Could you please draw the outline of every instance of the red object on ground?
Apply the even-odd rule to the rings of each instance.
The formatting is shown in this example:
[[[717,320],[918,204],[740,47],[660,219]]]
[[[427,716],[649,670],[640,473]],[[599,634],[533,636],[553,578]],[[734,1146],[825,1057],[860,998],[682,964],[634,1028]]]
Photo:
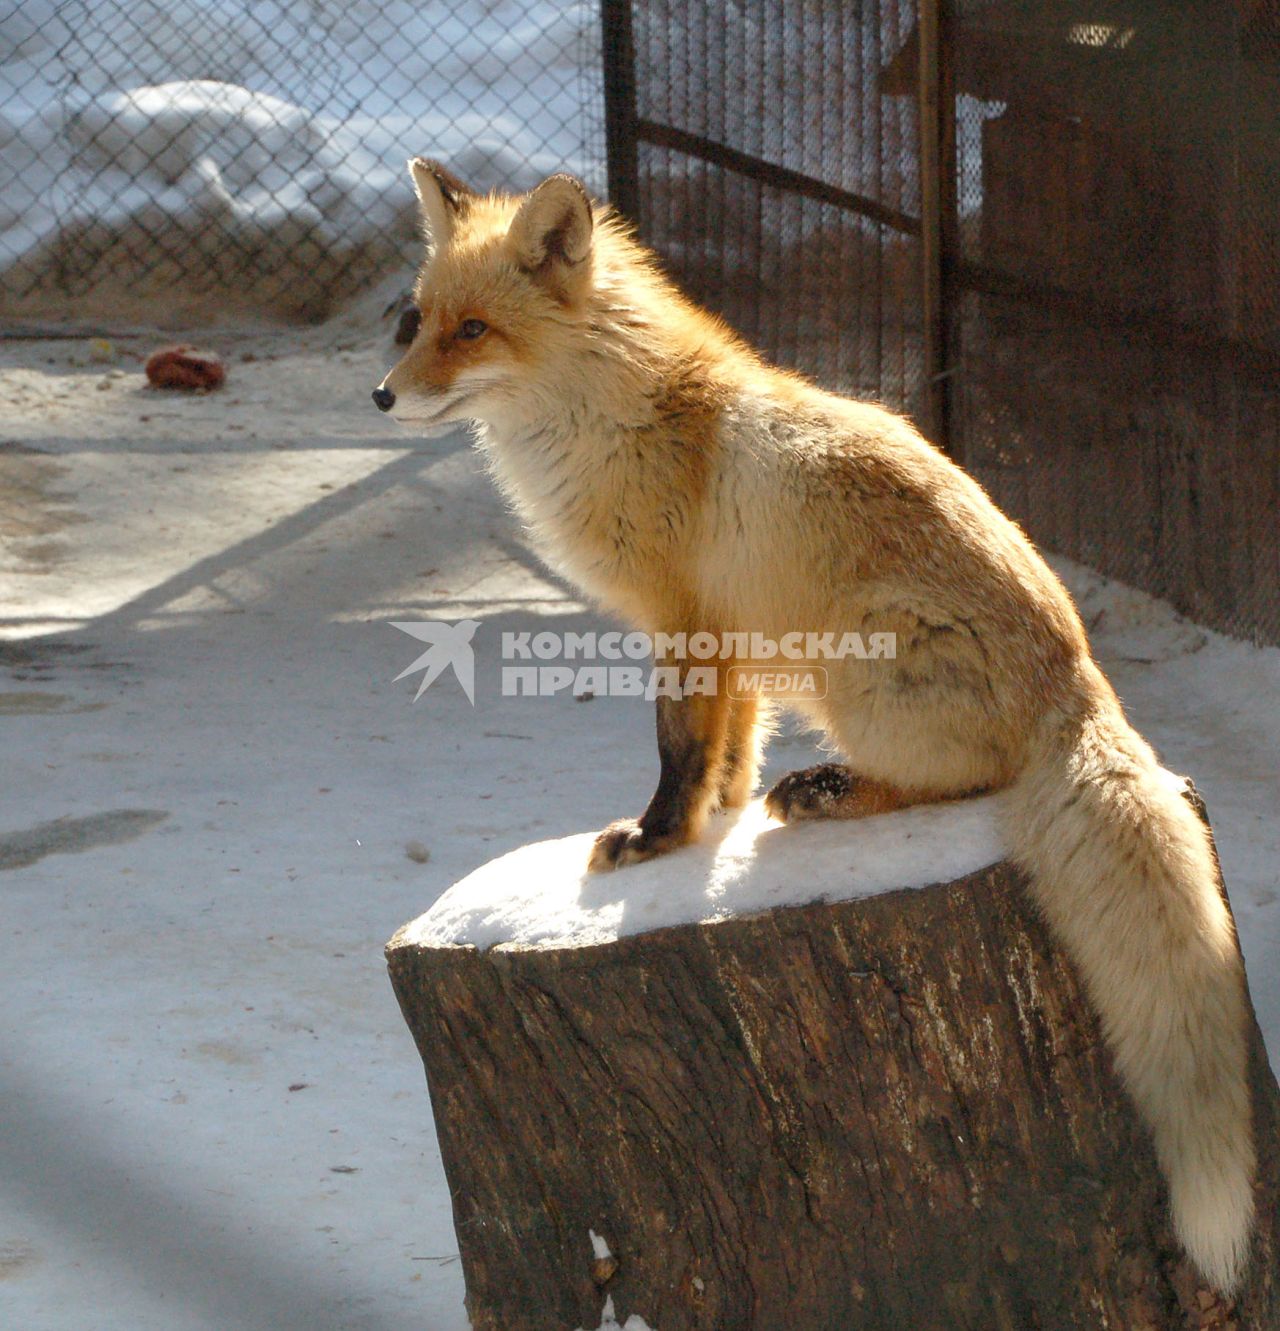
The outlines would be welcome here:
[[[225,382],[226,372],[222,359],[215,353],[198,349],[185,344],[164,347],[152,354],[146,363],[145,372],[150,385],[154,387],[193,390],[211,390],[220,387]]]

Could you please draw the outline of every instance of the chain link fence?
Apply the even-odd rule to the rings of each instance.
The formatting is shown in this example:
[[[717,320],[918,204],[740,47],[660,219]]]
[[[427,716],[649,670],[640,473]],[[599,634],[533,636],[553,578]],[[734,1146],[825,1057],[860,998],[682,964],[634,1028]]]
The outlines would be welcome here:
[[[162,307],[165,312],[244,308],[293,318],[320,319],[379,275],[416,257],[416,213],[403,162],[414,153],[440,157],[476,187],[523,188],[566,166],[603,191],[600,52],[597,6],[589,0],[90,0],[0,0],[0,311],[9,316]]]

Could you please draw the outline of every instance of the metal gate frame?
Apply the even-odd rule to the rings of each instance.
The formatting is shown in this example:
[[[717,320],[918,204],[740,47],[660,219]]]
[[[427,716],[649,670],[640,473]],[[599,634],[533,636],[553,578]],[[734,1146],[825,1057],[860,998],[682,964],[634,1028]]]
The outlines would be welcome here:
[[[917,95],[921,147],[919,160],[921,216],[912,216],[883,205],[876,200],[638,114],[631,0],[601,0],[608,194],[615,209],[634,222],[639,219],[639,143],[672,149],[775,188],[823,202],[921,240],[924,370],[928,391],[927,420],[921,423],[927,437],[951,454],[948,386],[952,371],[948,358],[948,243],[955,230],[955,103],[944,35],[946,0],[917,0],[919,43]]]

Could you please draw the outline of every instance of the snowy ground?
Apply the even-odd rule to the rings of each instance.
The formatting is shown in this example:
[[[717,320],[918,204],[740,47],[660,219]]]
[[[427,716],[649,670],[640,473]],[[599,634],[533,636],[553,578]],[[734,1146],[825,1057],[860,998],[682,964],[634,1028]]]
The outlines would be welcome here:
[[[0,343],[0,892],[3,898],[0,1021],[0,1302],[14,1331],[463,1330],[462,1283],[421,1067],[391,995],[380,952],[389,935],[480,862],[525,842],[585,831],[642,807],[656,773],[650,706],[634,700],[499,699],[496,682],[500,630],[602,625],[528,555],[461,435],[417,444],[390,429],[367,399],[391,353],[377,298],[346,319],[303,334],[215,335],[231,371],[222,393],[191,398],[148,393],[136,357],[155,343],[116,337],[117,363],[93,362],[84,341]],[[1136,720],[1175,770],[1191,773],[1209,802],[1269,1047],[1280,1054],[1280,772],[1280,652],[1233,643],[1185,623],[1150,599],[1072,572],[1104,663]],[[419,650],[390,620],[479,618],[475,709],[448,675],[414,705],[415,679],[391,683]],[[770,776],[811,759],[808,740],[784,734],[771,749]],[[413,841],[430,851],[424,864],[405,853]]]

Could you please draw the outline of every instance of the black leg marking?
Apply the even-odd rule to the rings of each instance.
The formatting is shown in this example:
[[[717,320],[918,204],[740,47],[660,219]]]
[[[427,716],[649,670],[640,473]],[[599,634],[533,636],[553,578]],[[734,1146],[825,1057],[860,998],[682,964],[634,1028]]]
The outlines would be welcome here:
[[[683,700],[661,697],[657,700],[657,737],[661,767],[658,786],[642,818],[618,820],[598,836],[589,865],[594,870],[607,869],[644,859],[686,843],[695,833],[709,801],[708,792],[715,763],[715,726],[721,722],[722,704],[719,698],[697,697]]]

